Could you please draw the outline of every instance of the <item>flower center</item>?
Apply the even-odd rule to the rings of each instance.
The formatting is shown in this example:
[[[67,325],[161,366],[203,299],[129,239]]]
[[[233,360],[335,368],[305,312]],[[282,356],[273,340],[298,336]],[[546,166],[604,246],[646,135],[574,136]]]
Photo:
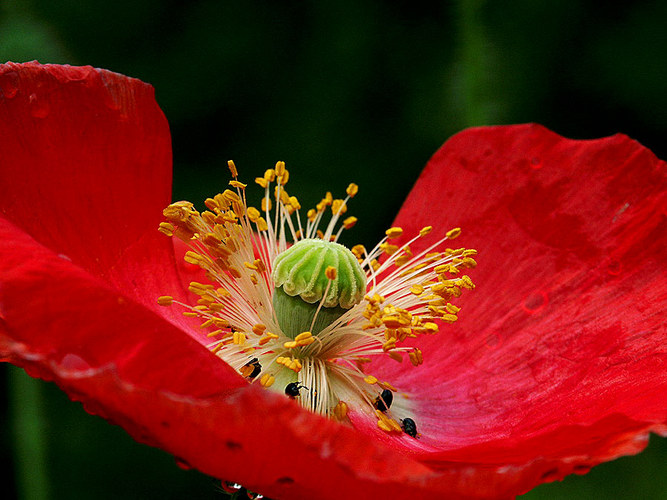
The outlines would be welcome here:
[[[423,364],[422,350],[404,345],[407,339],[438,333],[439,324],[456,322],[459,308],[448,301],[474,286],[468,275],[458,276],[462,269],[476,266],[473,249],[439,249],[447,241],[459,236],[458,227],[424,250],[413,255],[410,245],[432,232],[427,226],[405,244],[392,243],[404,233],[400,228],[391,228],[371,252],[358,244],[350,250],[336,242],[343,230],[352,228],[358,220],[352,216],[341,220],[347,209],[347,202],[357,194],[358,186],[349,184],[345,199],[334,199],[329,193],[301,220],[299,200],[285,191],[290,174],[282,161],[254,181],[265,190],[260,209],[246,205],[245,184],[239,182],[235,165],[229,161],[233,188],[206,200],[207,211],[199,213],[190,202],[175,202],[164,210],[166,221],[160,224],[160,232],[183,240],[190,248],[184,260],[203,269],[209,283],[191,282],[189,288],[196,298],[196,306],[164,295],[157,302],[167,307],[175,302],[185,308],[183,315],[200,318],[209,340],[208,348],[251,382],[281,392],[310,410],[346,422],[349,410],[377,421],[377,427],[386,432],[419,437],[414,416],[420,410],[405,392],[369,373],[372,359],[384,356],[401,363],[405,355],[415,367]],[[329,208],[332,216],[324,229],[319,229]]]
[[[279,325],[284,333],[292,338],[304,331],[310,331],[314,336],[363,299],[366,289],[366,276],[357,259],[351,251],[338,243],[316,239],[303,239],[277,256],[273,264],[272,278],[275,286],[273,297],[273,303]]]

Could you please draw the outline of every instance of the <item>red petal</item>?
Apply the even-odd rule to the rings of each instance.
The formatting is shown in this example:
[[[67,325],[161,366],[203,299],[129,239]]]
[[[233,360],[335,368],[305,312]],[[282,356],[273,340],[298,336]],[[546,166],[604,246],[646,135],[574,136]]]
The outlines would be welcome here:
[[[667,389],[665,315],[665,164],[637,143],[621,135],[594,141],[571,141],[535,125],[473,129],[455,136],[431,159],[394,223],[412,233],[427,225],[439,225],[442,233],[453,226],[462,226],[463,234],[454,244],[479,249],[478,267],[470,272],[478,288],[457,301],[462,307],[459,323],[443,327],[438,336],[424,340],[425,365],[402,373],[401,368],[385,362],[385,376],[418,396],[422,445],[441,450],[419,459],[438,469],[449,468],[451,462],[475,462],[486,467],[512,464],[512,471],[504,473],[509,483],[513,474],[537,469],[517,483],[518,492],[528,490],[538,482],[552,480],[624,454],[636,453],[645,447],[647,431],[665,432],[667,420]]]

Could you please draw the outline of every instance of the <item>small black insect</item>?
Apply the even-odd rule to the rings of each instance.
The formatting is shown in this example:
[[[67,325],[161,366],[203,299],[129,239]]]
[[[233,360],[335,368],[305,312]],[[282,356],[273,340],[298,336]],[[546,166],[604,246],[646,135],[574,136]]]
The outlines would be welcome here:
[[[257,377],[263,368],[259,362],[258,358],[253,358],[243,367],[252,367],[252,371],[246,376],[250,379],[253,379]]]
[[[417,428],[416,424],[413,419],[409,418],[404,418],[406,419],[402,419],[402,428],[405,433],[410,436],[414,438],[418,437],[417,436]]]
[[[380,395],[375,399],[374,403],[374,407],[378,410],[385,412],[390,408],[393,401],[393,395],[392,391],[388,389],[384,389]]]
[[[307,387],[297,382],[293,382],[288,384],[285,388],[285,394],[292,399],[293,399],[300,396],[300,389],[305,388],[307,389]]]

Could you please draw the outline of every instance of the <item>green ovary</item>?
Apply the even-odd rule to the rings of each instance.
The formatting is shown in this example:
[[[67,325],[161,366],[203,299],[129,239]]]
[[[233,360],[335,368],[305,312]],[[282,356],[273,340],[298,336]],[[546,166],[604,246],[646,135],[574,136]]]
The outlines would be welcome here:
[[[277,257],[274,262],[272,277],[276,287],[273,298],[274,310],[283,333],[292,338],[305,331],[311,331],[314,336],[363,299],[366,289],[366,276],[353,253],[341,244],[317,239],[306,239],[298,242]],[[335,279],[329,280],[325,273],[327,267],[333,267],[337,270]],[[316,322],[312,323],[316,313]]]

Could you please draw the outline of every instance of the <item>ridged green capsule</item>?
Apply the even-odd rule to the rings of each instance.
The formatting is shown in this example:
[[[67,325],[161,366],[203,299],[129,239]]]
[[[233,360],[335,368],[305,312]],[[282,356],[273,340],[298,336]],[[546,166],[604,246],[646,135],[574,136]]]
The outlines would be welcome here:
[[[298,242],[275,258],[273,265],[272,278],[276,287],[273,301],[279,323],[285,334],[293,338],[303,331],[311,331],[315,335],[329,324],[363,299],[366,291],[366,276],[354,255],[349,249],[340,244],[319,239],[306,239]],[[329,265],[337,270],[336,277],[330,284],[325,272]],[[318,315],[315,326],[311,329],[312,320],[321,301],[323,306]]]

